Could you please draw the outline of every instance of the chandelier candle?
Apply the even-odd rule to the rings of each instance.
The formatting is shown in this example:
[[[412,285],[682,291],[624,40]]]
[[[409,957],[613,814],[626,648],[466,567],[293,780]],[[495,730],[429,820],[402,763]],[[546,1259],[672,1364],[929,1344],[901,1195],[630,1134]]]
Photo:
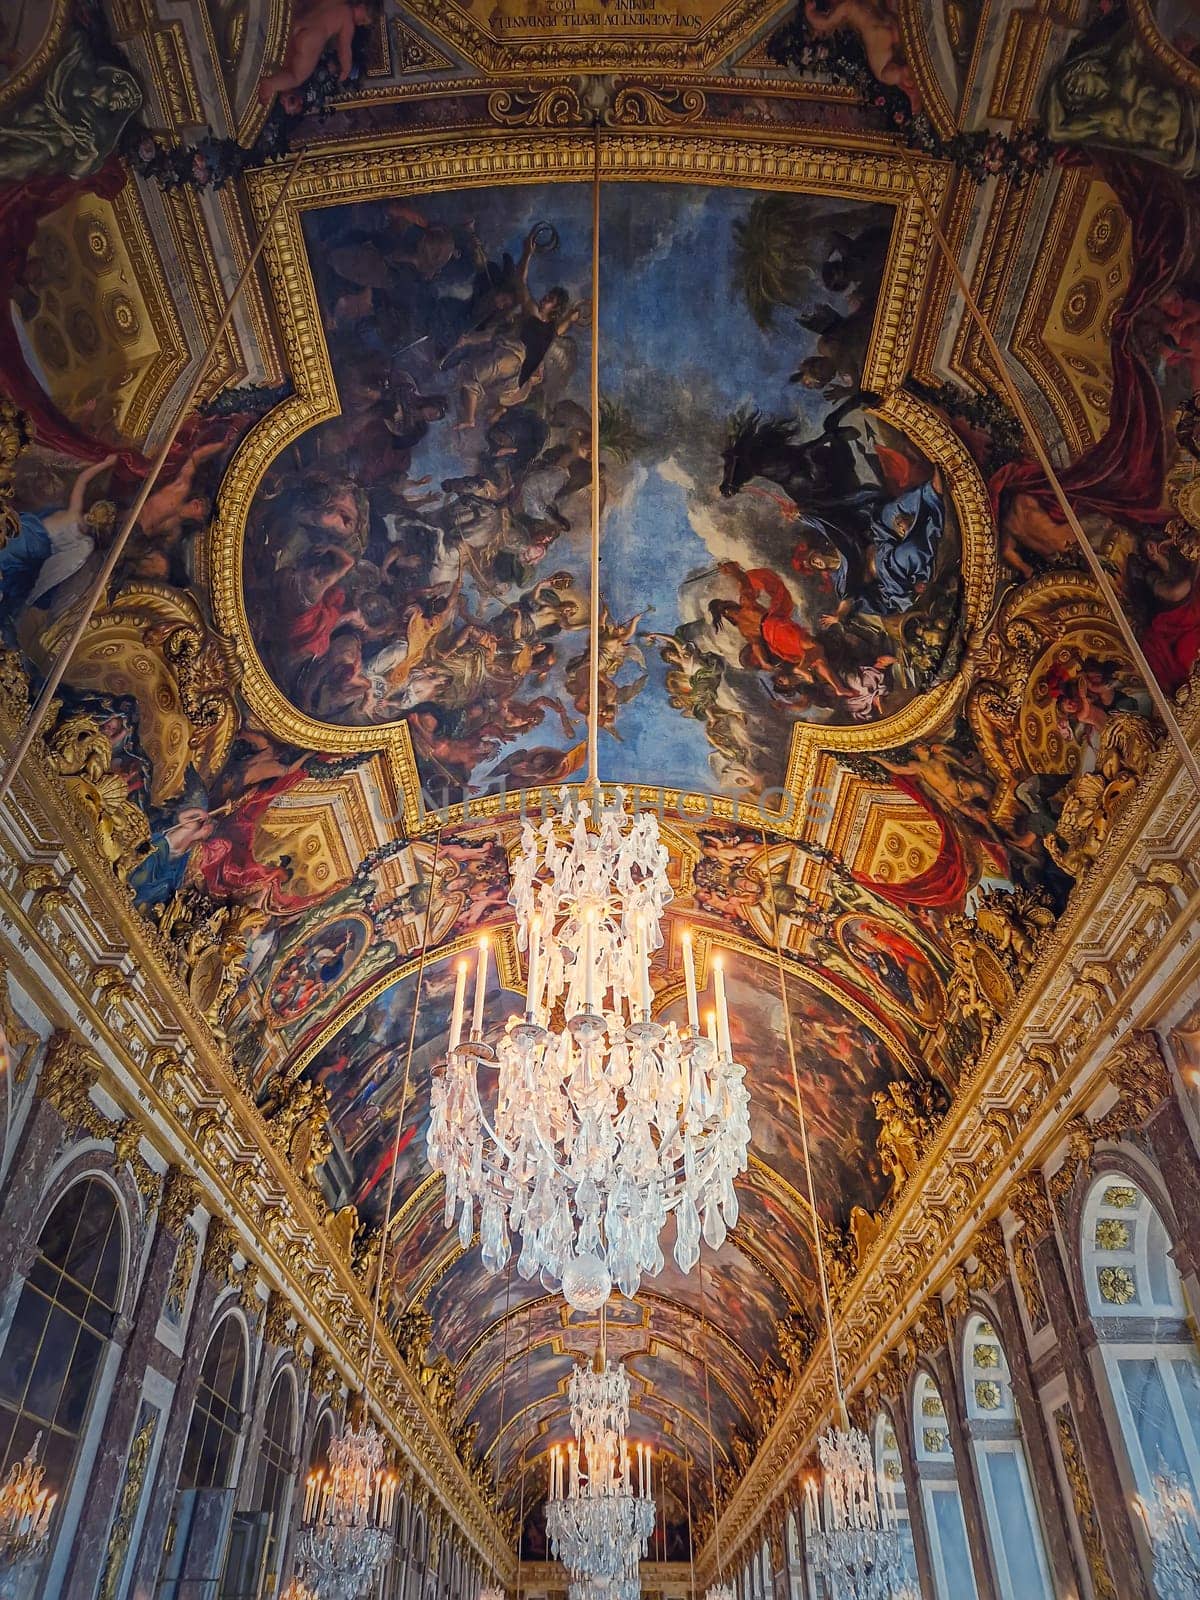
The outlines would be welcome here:
[[[559,1281],[568,1304],[584,1312],[599,1310],[615,1285],[628,1297],[665,1264],[659,1239],[672,1210],[676,1213],[675,1261],[685,1274],[695,1268],[702,1239],[718,1250],[739,1216],[733,1179],[746,1168],[750,1127],[744,1067],[733,1060],[723,968],[713,962],[713,1005],[706,1034],[653,1020],[652,954],[663,947],[662,916],[672,894],[656,816],[628,816],[619,789],[603,799],[563,793],[560,813],[525,823],[509,896],[517,915],[517,945],[527,958],[528,994],[523,1011],[510,1017],[494,1048],[482,1039],[487,946],[479,945],[471,1039],[466,1045],[452,1016],[446,1062],[434,1075],[428,1143],[431,1165],[446,1176],[445,1221],[469,1249],[478,1219],[483,1265],[500,1271],[511,1257],[510,1233],[520,1237],[519,1274]],[[697,1002],[690,934],[685,936],[690,1016]]]

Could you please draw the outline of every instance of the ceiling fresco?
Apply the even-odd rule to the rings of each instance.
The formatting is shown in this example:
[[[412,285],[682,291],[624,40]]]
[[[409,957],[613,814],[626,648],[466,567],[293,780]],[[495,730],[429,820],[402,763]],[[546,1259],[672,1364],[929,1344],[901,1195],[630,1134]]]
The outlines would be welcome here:
[[[108,5],[62,0],[0,25],[0,637],[4,683],[44,678],[165,438],[259,227],[267,244],[70,661],[37,756],[75,805],[113,886],[230,1058],[238,1116],[258,1117],[364,1285],[382,1260],[391,1337],[467,1465],[510,1513],[530,1512],[564,1422],[562,1383],[599,1337],[534,1283],[484,1273],[475,1243],[447,1232],[424,1141],[454,962],[486,931],[497,953],[486,1024],[498,1030],[524,992],[507,893],[521,821],[580,776],[587,706],[592,132],[599,125],[604,181],[599,299],[603,774],[662,815],[674,896],[652,978],[656,1014],[680,1014],[682,929],[692,928],[701,965],[726,952],[735,1041],[748,1068],[753,1136],[736,1229],[686,1280],[670,1264],[608,1323],[634,1379],[636,1429],[664,1455],[669,1548],[686,1553],[687,1499],[704,1516],[723,1498],[808,1366],[817,1309],[812,1230],[821,1227],[839,1305],[885,1230],[920,1197],[921,1163],[965,1075],[982,1063],[1160,743],[1147,690],[951,286],[913,185],[915,173],[940,215],[1160,684],[1186,699],[1200,652],[1200,53],[1191,9],[1172,0],[1084,3],[1071,28],[973,0],[473,3]],[[814,1146],[818,1218],[807,1207],[779,969]]]
[[[798,722],[853,727],[885,721],[955,674],[966,620],[961,539],[941,470],[878,413],[879,398],[863,388],[895,218],[891,207],[737,189],[613,182],[602,203],[600,422],[605,520],[600,719],[605,773],[619,781],[756,796],[785,782],[789,745],[783,731]],[[508,789],[578,777],[584,756],[590,431],[588,400],[591,192],[578,184],[495,189],[314,210],[302,222],[341,415],[307,433],[267,471],[249,508],[244,538],[245,603],[256,648],[275,685],[303,717],[344,727],[406,726],[424,791]]]

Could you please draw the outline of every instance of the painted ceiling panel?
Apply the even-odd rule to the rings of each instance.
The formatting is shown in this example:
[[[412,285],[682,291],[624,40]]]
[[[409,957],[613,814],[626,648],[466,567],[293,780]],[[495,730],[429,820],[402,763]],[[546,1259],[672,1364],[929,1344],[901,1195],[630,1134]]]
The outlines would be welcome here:
[[[1158,740],[1145,687],[948,286],[912,186],[912,160],[977,279],[1153,669],[1169,694],[1188,685],[1197,655],[1196,142],[1162,133],[1197,124],[1195,45],[1178,4],[1085,5],[1071,31],[1020,11],[920,0],[910,8],[759,4],[626,7],[598,33],[589,8],[426,3],[374,7],[342,58],[277,0],[121,9],[56,3],[19,10],[0,83],[0,198],[13,225],[0,277],[0,384],[13,480],[0,483],[0,613],[6,681],[44,678],[172,420],[172,409],[287,170],[274,156],[305,150],[255,274],[60,685],[45,756],[83,810],[124,916],[130,899],[282,1152],[360,1274],[372,1264],[397,1151],[387,1270],[392,1325],[462,1451],[499,1455],[506,1503],[528,1496],[563,1425],[562,1381],[597,1336],[542,1303],[547,1287],[489,1277],[446,1229],[424,1137],[456,958],[486,929],[501,956],[486,1015],[495,1031],[522,996],[507,896],[521,813],[580,772],[586,703],[592,124],[599,117],[605,178],[599,303],[603,773],[662,809],[677,897],[652,977],[659,1016],[679,1019],[681,929],[727,954],[735,1042],[749,1072],[754,1140],[735,1235],[686,1280],[671,1263],[609,1327],[635,1376],[635,1415],[667,1452],[677,1511],[704,1472],[703,1351],[711,1340],[716,1473],[738,1471],[815,1321],[814,1263],[775,953],[779,944],[825,1233],[840,1279],[863,1267],[891,1207],[918,1201],[921,1160],[961,1078],[982,1056],[1146,772]],[[1164,108],[1154,127],[1134,126],[1114,82]],[[1081,114],[1071,89],[1085,79],[1103,100]]]

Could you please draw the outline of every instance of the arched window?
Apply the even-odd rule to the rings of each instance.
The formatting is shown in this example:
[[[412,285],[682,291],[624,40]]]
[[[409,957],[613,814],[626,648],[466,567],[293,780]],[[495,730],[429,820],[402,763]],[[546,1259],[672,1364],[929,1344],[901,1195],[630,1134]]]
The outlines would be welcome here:
[[[204,1359],[184,1449],[179,1480],[180,1490],[225,1488],[231,1483],[234,1459],[242,1425],[245,1396],[246,1346],[242,1325],[235,1315],[227,1315],[213,1332]]]
[[[805,1542],[805,1568],[810,1600],[831,1600],[831,1593],[826,1575],[816,1571],[811,1556],[813,1536],[819,1532],[817,1510],[811,1490],[805,1493],[803,1523]],[[815,1486],[816,1479],[807,1481]]]
[[[255,1484],[254,1508],[269,1519],[266,1525],[264,1563],[265,1579],[261,1594],[273,1596],[276,1586],[296,1463],[294,1457],[297,1410],[295,1383],[290,1369],[285,1368],[277,1375],[268,1398]]]
[[[404,1600],[404,1584],[409,1556],[408,1540],[409,1532],[409,1509],[406,1497],[397,1495],[394,1531],[394,1542],[383,1592],[385,1600]]]
[[[979,1314],[970,1317],[966,1327],[963,1360],[969,1428],[988,1526],[990,1546],[1003,1600],[1054,1600],[1042,1532],[1032,1494],[1027,1460],[1022,1442],[1007,1360],[992,1324]]]
[[[764,1538],[760,1552],[761,1580],[761,1591],[765,1600],[773,1600],[773,1576],[769,1540]]]
[[[915,1554],[912,1539],[906,1487],[899,1447],[892,1419],[882,1410],[877,1417],[873,1432],[876,1478],[882,1495],[886,1486],[894,1500],[900,1536],[905,1558],[906,1572],[915,1588],[917,1581]]]
[[[1095,1181],[1084,1208],[1082,1261],[1090,1308],[1103,1335],[1099,1344],[1137,1493],[1152,1496],[1155,1477],[1165,1472],[1189,1485],[1194,1497],[1200,1496],[1200,1362],[1187,1320],[1188,1313],[1166,1230],[1151,1201],[1133,1181],[1111,1174]]]
[[[124,1259],[124,1242],[116,1199],[110,1187],[95,1178],[74,1183],[57,1202],[38,1239],[38,1253],[23,1285],[0,1361],[0,1480],[31,1448],[40,1433],[46,1486],[58,1494],[60,1511],[74,1470],[119,1301]]]
[[[420,1600],[423,1588],[426,1556],[426,1525],[423,1513],[418,1513],[413,1524],[413,1533],[407,1579],[406,1600]]]
[[[786,1523],[786,1546],[789,1600],[805,1600],[804,1591],[804,1575],[798,1524],[794,1511],[789,1511]]]
[[[977,1595],[948,1423],[942,1397],[934,1380],[926,1373],[919,1374],[914,1389],[914,1452],[933,1565],[938,1600],[974,1600]]]

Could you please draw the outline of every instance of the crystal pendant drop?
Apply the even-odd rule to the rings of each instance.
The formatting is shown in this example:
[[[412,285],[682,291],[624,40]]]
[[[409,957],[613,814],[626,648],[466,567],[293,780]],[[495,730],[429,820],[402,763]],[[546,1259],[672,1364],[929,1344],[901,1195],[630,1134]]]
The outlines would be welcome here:
[[[700,1027],[689,938],[683,937],[689,1009],[686,1027],[652,1020],[651,962],[663,945],[663,913],[672,895],[656,816],[627,814],[620,790],[593,808],[565,793],[560,814],[525,824],[510,897],[517,914],[517,944],[527,957],[528,988],[526,1013],[511,1017],[494,1045],[482,1035],[488,949],[481,947],[470,1029],[464,1031],[466,971],[460,964],[445,1067],[435,1074],[427,1145],[431,1164],[446,1177],[446,1223],[468,1240],[479,1207],[482,1260],[490,1272],[508,1260],[509,1231],[520,1235],[519,1275],[561,1284],[567,1302],[580,1311],[598,1310],[616,1284],[627,1297],[664,1265],[659,1239],[671,1212],[676,1214],[675,1261],[685,1274],[697,1266],[702,1240],[717,1250],[738,1218],[733,1179],[746,1169],[750,1129],[745,1069],[733,1060],[721,963],[713,962],[714,1005],[704,1030]]]

